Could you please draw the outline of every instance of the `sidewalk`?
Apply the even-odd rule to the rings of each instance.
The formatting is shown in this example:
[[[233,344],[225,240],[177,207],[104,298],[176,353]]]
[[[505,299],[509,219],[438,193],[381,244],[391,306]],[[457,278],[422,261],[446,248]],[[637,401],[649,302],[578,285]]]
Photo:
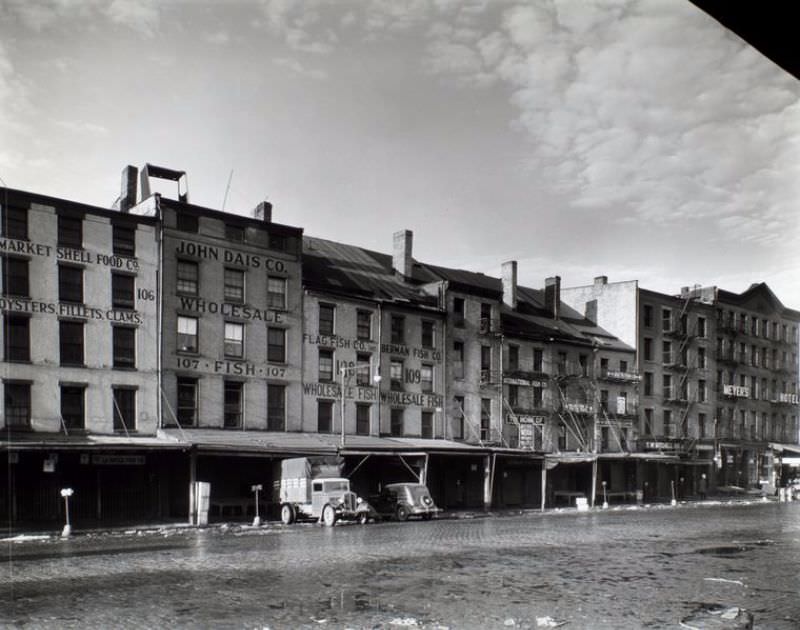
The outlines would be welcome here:
[[[760,495],[744,494],[742,495],[716,495],[703,500],[693,499],[680,500],[674,507],[669,501],[665,502],[638,504],[613,504],[604,509],[600,504],[583,512],[574,507],[564,507],[548,508],[544,510],[532,508],[481,510],[444,510],[434,520],[461,520],[526,516],[578,515],[577,514],[696,508],[707,506],[775,503],[779,502],[777,497],[763,497]],[[250,523],[241,521],[229,522],[215,522],[201,528],[185,523],[177,522],[81,528],[73,528],[71,538],[105,536],[114,537],[167,536],[200,530],[218,533],[279,530],[297,527],[297,525],[285,526],[278,520],[269,520],[256,527]],[[8,529],[0,529],[0,542],[17,543],[32,541],[61,540],[61,530],[42,530]]]

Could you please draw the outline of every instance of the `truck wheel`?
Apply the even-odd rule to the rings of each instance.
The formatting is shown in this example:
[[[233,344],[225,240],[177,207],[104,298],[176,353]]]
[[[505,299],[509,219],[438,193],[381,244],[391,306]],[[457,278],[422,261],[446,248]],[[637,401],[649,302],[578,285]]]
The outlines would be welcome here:
[[[396,511],[396,516],[399,521],[406,521],[409,516],[409,512],[407,508],[402,505],[398,505]]]
[[[357,519],[358,523],[363,525],[368,523],[369,521],[369,514],[366,512],[360,512]]]
[[[282,523],[287,525],[291,524],[295,522],[296,518],[295,510],[291,504],[283,504],[281,508],[281,519]]]
[[[326,504],[323,509],[322,514],[322,520],[325,526],[332,526],[335,524],[337,517],[334,508],[330,504]]]

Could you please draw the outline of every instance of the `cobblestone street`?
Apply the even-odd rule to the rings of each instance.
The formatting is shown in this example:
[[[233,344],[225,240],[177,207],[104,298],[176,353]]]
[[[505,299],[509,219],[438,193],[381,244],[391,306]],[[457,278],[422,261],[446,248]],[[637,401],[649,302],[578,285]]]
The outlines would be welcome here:
[[[687,505],[676,508],[625,509],[579,514],[573,511],[501,517],[326,527],[311,525],[149,532],[138,535],[102,534],[39,541],[3,542],[5,560],[0,578],[0,625],[31,627],[126,627],[337,628],[444,627],[453,628],[544,627],[563,621],[568,628],[676,628],[680,619],[704,604],[740,605],[754,613],[757,628],[788,629],[800,626],[800,504]]]

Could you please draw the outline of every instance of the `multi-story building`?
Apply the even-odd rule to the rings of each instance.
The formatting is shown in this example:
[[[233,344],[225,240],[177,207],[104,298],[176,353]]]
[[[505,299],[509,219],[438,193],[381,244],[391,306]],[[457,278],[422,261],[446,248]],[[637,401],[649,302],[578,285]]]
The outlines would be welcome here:
[[[158,368],[159,321],[158,310],[158,228],[156,220],[16,190],[0,189],[2,276],[2,382],[4,398],[0,421],[8,463],[0,473],[7,492],[0,493],[0,510],[11,524],[60,520],[63,502],[58,491],[68,487],[75,489],[71,507],[74,518],[92,520],[156,518],[167,512],[166,471],[168,456],[155,439],[159,419]]]
[[[636,281],[609,283],[603,275],[589,286],[564,289],[566,301],[637,348],[637,365],[642,377],[640,420],[641,450],[674,455],[676,462],[648,468],[647,479],[651,492],[666,497],[674,485],[679,493],[696,493],[701,475],[705,474],[712,485],[750,487],[760,484],[768,488],[775,482],[774,451],[791,450],[797,443],[797,341],[791,332],[797,329],[798,312],[784,307],[765,284],[754,285],[741,295],[710,287],[685,288],[674,296],[641,289]],[[787,444],[784,448],[769,442]]]

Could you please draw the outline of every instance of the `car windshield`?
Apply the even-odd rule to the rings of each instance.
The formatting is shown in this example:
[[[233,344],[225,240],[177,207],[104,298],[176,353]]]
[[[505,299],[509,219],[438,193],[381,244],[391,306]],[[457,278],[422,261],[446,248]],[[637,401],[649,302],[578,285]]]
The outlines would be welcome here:
[[[343,492],[349,490],[348,482],[344,481],[331,481],[325,483],[325,492]]]

